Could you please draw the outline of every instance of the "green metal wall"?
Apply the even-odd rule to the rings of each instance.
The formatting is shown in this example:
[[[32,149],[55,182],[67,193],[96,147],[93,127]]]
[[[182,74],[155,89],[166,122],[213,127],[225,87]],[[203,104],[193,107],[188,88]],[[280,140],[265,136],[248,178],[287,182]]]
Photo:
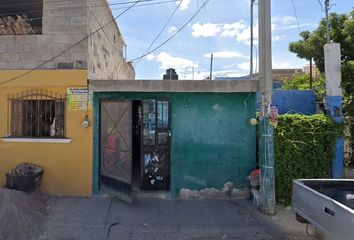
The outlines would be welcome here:
[[[234,182],[239,187],[247,187],[247,177],[256,164],[256,128],[249,124],[249,119],[255,116],[255,93],[249,93],[94,93],[94,102],[95,126],[94,133],[94,192],[98,191],[98,143],[97,139],[99,126],[98,122],[99,104],[99,99],[129,99],[170,98],[172,115],[171,124],[172,137],[171,152],[171,189],[175,194],[182,188],[196,189],[211,188],[222,188],[224,183],[228,181]]]

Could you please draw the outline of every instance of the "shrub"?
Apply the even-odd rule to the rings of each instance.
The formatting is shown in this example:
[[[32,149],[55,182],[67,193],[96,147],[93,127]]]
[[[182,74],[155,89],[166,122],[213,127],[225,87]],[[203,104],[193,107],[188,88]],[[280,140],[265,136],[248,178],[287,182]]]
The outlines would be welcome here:
[[[309,116],[297,114],[287,114],[279,116],[279,124],[275,130],[274,139],[275,143],[275,177],[276,197],[277,201],[290,205],[292,192],[292,180],[302,178],[326,178],[330,177],[331,162],[334,158],[335,154],[335,146],[336,138],[340,132],[340,127],[336,124],[327,116],[317,114]]]

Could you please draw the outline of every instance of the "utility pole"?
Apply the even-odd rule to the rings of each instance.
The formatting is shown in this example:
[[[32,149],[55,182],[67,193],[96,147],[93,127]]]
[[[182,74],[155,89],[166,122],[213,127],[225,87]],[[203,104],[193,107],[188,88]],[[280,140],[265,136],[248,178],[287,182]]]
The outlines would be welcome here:
[[[312,88],[313,82],[313,68],[312,70],[313,66],[312,61],[312,56],[310,59],[310,83],[309,83],[311,91],[313,87]]]
[[[341,86],[340,85],[342,77],[341,74],[341,51],[339,43],[330,43],[330,29],[329,18],[330,0],[325,0],[326,29],[326,38],[327,44],[324,45],[325,72],[326,78],[326,103],[328,111],[332,119],[336,122],[340,124],[343,122],[342,101],[343,99]],[[342,137],[336,139],[335,159],[332,162],[332,178],[344,178],[344,141]]]
[[[213,65],[213,54],[211,54],[211,58],[210,69],[210,80],[212,80]]]
[[[325,0],[325,8],[326,24],[326,42],[329,43],[330,43],[330,32],[329,17],[329,4],[330,0]]]
[[[195,71],[194,66],[193,64],[192,69],[192,76],[193,80],[195,80],[194,71]]]
[[[260,195],[260,208],[263,213],[269,215],[275,215],[275,191],[274,168],[274,141],[273,134],[274,130],[270,122],[270,112],[272,101],[272,61],[271,38],[271,0],[259,0],[258,3],[259,27],[259,70],[260,76],[259,87],[261,108],[260,117],[260,130],[259,145],[260,149],[259,154],[261,174]]]
[[[254,10],[253,8],[255,1],[256,0],[251,0],[250,13],[250,80],[253,80],[253,44],[254,38],[253,40],[254,35],[253,30],[253,19],[254,13],[253,15]]]

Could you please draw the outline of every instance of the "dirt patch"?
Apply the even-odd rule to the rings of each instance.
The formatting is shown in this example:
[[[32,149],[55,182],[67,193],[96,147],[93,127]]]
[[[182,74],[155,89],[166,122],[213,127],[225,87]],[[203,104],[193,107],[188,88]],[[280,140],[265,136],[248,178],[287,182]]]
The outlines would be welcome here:
[[[10,240],[35,239],[41,234],[41,226],[45,216],[47,213],[47,205],[48,197],[37,192],[29,193],[2,188],[0,188],[0,217],[1,221],[0,228],[0,240]]]

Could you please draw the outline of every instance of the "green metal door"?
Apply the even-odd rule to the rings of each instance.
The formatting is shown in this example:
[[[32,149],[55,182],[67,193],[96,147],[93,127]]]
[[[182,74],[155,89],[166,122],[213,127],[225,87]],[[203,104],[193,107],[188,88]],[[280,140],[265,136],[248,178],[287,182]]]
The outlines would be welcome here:
[[[101,192],[108,193],[128,202],[132,202],[132,101],[118,100],[120,101],[101,101],[100,124],[100,188]]]
[[[142,152],[142,190],[169,190],[170,186],[170,139],[171,135],[170,130],[170,100],[166,99],[149,99],[143,101],[142,107],[143,111],[142,144],[143,145]]]

